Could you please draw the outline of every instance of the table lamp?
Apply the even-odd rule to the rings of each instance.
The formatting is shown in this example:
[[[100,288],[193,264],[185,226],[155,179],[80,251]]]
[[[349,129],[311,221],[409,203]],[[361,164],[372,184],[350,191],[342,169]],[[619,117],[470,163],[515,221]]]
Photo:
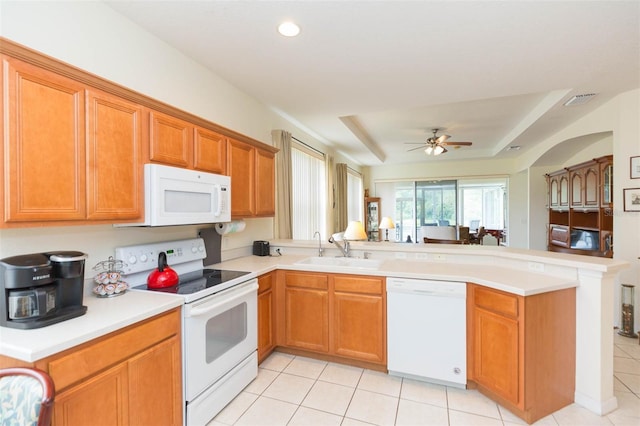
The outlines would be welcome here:
[[[347,229],[345,231],[343,236],[344,240],[367,240],[367,236],[362,223],[359,221],[351,221],[348,225]]]
[[[391,229],[395,229],[395,226],[391,218],[387,217],[383,217],[379,226],[380,229],[385,229],[385,240],[383,241],[389,241],[388,238],[388,230]]]

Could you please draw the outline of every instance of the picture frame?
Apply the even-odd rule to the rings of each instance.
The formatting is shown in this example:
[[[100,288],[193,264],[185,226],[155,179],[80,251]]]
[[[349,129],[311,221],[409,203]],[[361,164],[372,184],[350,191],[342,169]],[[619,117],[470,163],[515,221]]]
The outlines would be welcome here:
[[[640,212],[640,188],[627,188],[623,189],[623,193],[624,209],[625,212]]]
[[[633,179],[639,179],[640,177],[640,156],[633,156],[635,157],[630,157],[630,178]]]

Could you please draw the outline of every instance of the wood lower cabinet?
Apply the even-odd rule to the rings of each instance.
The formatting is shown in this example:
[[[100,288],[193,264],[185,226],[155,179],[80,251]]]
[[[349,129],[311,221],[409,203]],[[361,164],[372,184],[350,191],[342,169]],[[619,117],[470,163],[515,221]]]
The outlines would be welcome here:
[[[385,279],[381,277],[305,272],[282,271],[278,283],[282,288],[282,299],[285,305],[279,316],[281,339],[277,342],[280,346],[308,351],[345,360],[363,362],[372,365],[386,365],[386,304]]]
[[[53,426],[91,424],[118,425],[149,425],[153,424],[182,425],[182,395],[180,327],[181,321],[180,309],[176,309],[103,337],[36,362],[35,366],[48,372],[56,385],[56,395],[53,420]]]
[[[258,286],[259,284],[258,294],[258,362],[262,362],[275,348],[275,334],[274,330],[275,324],[274,318],[275,314],[275,307],[274,303],[275,297],[274,284],[276,273],[271,272],[258,277]]]
[[[468,381],[481,391],[530,423],[535,421],[573,402],[575,389],[575,288],[523,297],[469,283],[467,296],[468,354]]]
[[[329,352],[329,302],[328,279],[327,274],[321,274],[302,272],[286,272],[284,278],[284,297],[285,337],[284,342],[285,346],[325,353]]]
[[[386,364],[386,305],[384,279],[377,277],[372,277],[348,275],[333,275],[332,311],[332,343],[331,352],[344,357],[382,364]]]

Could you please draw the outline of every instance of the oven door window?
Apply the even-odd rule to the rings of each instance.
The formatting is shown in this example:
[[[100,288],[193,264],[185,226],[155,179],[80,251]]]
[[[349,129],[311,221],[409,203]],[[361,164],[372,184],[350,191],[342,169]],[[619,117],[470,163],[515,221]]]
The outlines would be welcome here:
[[[242,303],[208,320],[206,324],[206,363],[209,364],[219,358],[245,340],[247,336],[247,303]]]

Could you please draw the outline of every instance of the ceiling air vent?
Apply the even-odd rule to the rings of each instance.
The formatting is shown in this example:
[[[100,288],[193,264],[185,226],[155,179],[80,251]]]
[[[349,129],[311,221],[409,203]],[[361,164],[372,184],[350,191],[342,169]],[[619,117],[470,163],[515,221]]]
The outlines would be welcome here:
[[[570,106],[579,105],[587,103],[590,99],[596,95],[595,93],[590,93],[586,94],[582,94],[574,96],[566,102],[565,101],[564,106]]]

